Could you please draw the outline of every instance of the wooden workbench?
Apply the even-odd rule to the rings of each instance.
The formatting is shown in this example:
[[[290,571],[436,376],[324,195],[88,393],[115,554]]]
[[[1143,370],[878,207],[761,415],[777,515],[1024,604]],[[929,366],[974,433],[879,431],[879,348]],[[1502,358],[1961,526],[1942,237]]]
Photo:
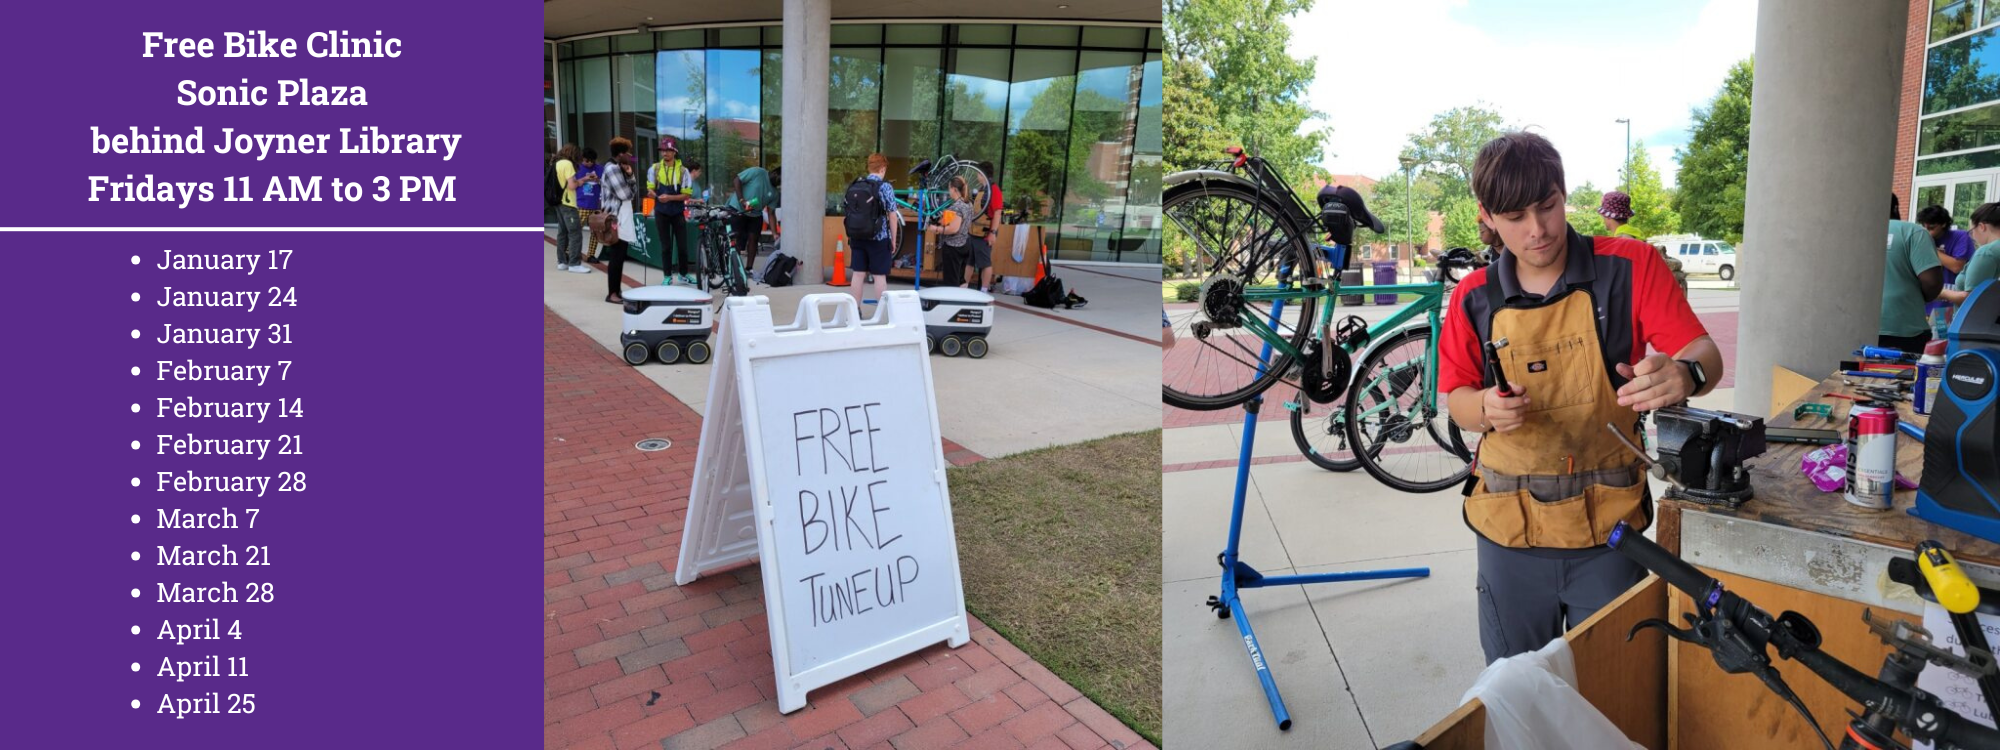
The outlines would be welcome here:
[[[1735,510],[1669,499],[1658,503],[1657,540],[1771,614],[1792,610],[1808,616],[1823,633],[1822,649],[1869,675],[1875,674],[1888,647],[1869,633],[1861,619],[1862,612],[1920,622],[1921,603],[1910,589],[1886,580],[1886,559],[1909,554],[1918,542],[1934,538],[1968,564],[2000,565],[2000,545],[1916,518],[1908,513],[1915,502],[1915,489],[1894,491],[1891,510],[1870,510],[1848,503],[1840,492],[1821,492],[1801,472],[1802,457],[1819,445],[1769,442],[1765,455],[1751,462],[1754,498]],[[1723,674],[1704,650],[1674,641],[1668,645],[1668,747],[1691,748],[1730,746],[1809,749],[1821,746],[1798,715],[1752,677]],[[1765,422],[1767,426],[1844,429],[1852,402],[1825,394],[1855,392],[1836,373]],[[1780,662],[1779,669],[1831,738],[1843,730],[1854,704],[1794,662]],[[1914,481],[1921,479],[1922,443],[1899,433],[1897,440],[1897,472]],[[1832,420],[1812,415],[1793,419],[1798,405],[1823,402],[1832,405]],[[1676,591],[1670,598],[1671,620],[1678,624],[1692,604]],[[1922,427],[1928,422],[1906,401],[1898,403],[1899,418]]]
[[[1822,633],[1822,650],[1866,674],[1876,674],[1889,648],[1869,633],[1861,618],[1865,609],[1877,617],[1919,621],[1923,603],[1910,588],[1886,580],[1886,560],[1909,556],[1916,542],[1935,538],[1953,551],[1973,575],[1990,586],[2000,578],[2000,546],[1907,515],[1916,491],[1895,491],[1892,510],[1872,511],[1848,504],[1839,492],[1821,493],[1800,471],[1801,458],[1818,445],[1770,443],[1764,456],[1751,462],[1754,498],[1735,510],[1662,499],[1656,514],[1656,540],[1773,616],[1790,609],[1808,617]],[[1816,750],[1822,747],[1807,722],[1753,676],[1723,674],[1706,650],[1648,632],[1627,643],[1623,635],[1640,619],[1660,617],[1681,626],[1692,602],[1651,577],[1568,633],[1578,673],[1578,691],[1632,739],[1649,749],[1742,748]],[[1855,704],[1794,662],[1778,660],[1777,668],[1829,737],[1838,742]],[[1766,425],[1844,429],[1851,402],[1824,394],[1851,391],[1835,376],[1821,382]],[[1483,748],[1484,708],[1476,699],[1444,718],[1419,738],[1428,748]],[[1920,479],[1922,445],[1901,435],[1897,453],[1898,472]],[[1798,403],[1832,403],[1832,420],[1791,418]],[[1902,403],[1898,415],[1921,426],[1927,421]]]

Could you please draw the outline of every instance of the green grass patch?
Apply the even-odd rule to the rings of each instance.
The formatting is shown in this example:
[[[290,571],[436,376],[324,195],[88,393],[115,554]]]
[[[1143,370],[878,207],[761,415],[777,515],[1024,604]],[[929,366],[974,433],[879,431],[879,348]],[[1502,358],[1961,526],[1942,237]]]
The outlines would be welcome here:
[[[1152,430],[1024,453],[948,470],[968,610],[1156,746],[1161,743],[1161,592],[1160,431]]]

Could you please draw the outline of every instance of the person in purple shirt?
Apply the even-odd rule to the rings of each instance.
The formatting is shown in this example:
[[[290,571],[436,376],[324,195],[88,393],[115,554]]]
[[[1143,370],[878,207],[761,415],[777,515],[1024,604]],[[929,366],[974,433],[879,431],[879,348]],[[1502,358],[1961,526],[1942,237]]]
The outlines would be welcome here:
[[[1978,247],[1968,231],[1951,229],[1953,218],[1946,209],[1938,205],[1933,205],[1920,210],[1917,215],[1918,222],[1929,233],[1936,244],[1936,252],[1943,271],[1945,288],[1951,288],[1955,277],[1963,271],[1967,262]],[[1939,310],[1949,307],[1949,303],[1939,299],[1926,304],[1925,317],[1934,317]]]

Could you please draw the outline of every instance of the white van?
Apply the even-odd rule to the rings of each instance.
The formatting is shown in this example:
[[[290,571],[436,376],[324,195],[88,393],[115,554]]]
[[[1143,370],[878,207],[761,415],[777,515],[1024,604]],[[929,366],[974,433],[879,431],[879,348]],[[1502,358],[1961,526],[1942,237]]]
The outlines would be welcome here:
[[[1647,241],[1663,251],[1667,257],[1681,261],[1685,274],[1715,274],[1725,281],[1734,280],[1737,263],[1735,249],[1724,241],[1704,239],[1696,235],[1670,235],[1651,238]]]

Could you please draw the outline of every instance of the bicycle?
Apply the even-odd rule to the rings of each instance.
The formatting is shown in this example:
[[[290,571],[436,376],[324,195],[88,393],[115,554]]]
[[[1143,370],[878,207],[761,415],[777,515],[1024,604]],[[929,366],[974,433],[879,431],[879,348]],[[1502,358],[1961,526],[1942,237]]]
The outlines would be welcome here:
[[[1368,293],[1416,295],[1416,299],[1373,325],[1353,315],[1335,325],[1332,318],[1341,290],[1340,272],[1348,268],[1355,218],[1336,200],[1314,216],[1264,160],[1232,146],[1229,161],[1168,176],[1163,201],[1169,251],[1185,251],[1201,281],[1194,311],[1172,321],[1179,344],[1167,357],[1163,371],[1163,401],[1190,410],[1213,410],[1244,404],[1281,381],[1296,385],[1302,397],[1286,403],[1293,414],[1294,437],[1309,460],[1329,470],[1346,471],[1358,465],[1382,483],[1406,492],[1433,492],[1458,484],[1469,474],[1474,448],[1441,407],[1437,396],[1436,339],[1449,285],[1457,272],[1481,265],[1468,251],[1455,252],[1439,263],[1447,281],[1367,287]],[[1337,404],[1324,422],[1308,421],[1312,403]],[[1419,428],[1441,451],[1409,444]],[[1316,443],[1319,433],[1335,439],[1331,447]],[[1311,236],[1323,232],[1334,244],[1320,244]],[[1352,355],[1366,351],[1357,369]]]
[[[1610,546],[1690,596],[1698,612],[1686,615],[1692,626],[1684,631],[1656,618],[1636,624],[1631,632],[1654,626],[1676,639],[1708,650],[1725,674],[1753,674],[1806,719],[1827,749],[1834,747],[1811,714],[1772,665],[1769,648],[1775,645],[1779,657],[1796,661],[1865,709],[1850,722],[1840,749],[1900,748],[1892,737],[1898,729],[1916,741],[1933,741],[1940,750],[1970,750],[2000,747],[2000,732],[1958,715],[1916,686],[1918,676],[1928,663],[1966,672],[1980,668],[1980,662],[1935,647],[1926,631],[1906,623],[1877,620],[1864,610],[1863,621],[1892,648],[1875,679],[1819,650],[1821,639],[1817,627],[1805,616],[1788,611],[1775,618],[1620,521],[1608,539]],[[1992,669],[1991,656],[1986,654],[1983,669]]]
[[[946,155],[937,161],[923,160],[910,170],[909,174],[916,178],[916,184],[908,189],[897,191],[897,208],[908,208],[917,215],[917,239],[906,268],[912,268],[915,287],[921,289],[923,237],[928,226],[952,206],[949,189],[955,178],[964,180],[962,200],[977,211],[987,205],[990,183],[977,162]],[[895,262],[905,262],[904,257],[899,254]],[[969,215],[961,220],[972,221]]]
[[[689,207],[689,217],[696,222],[700,238],[698,242],[698,277],[703,291],[720,292],[722,297],[749,295],[750,279],[741,254],[733,244],[733,223],[742,213],[733,207],[719,206]],[[718,310],[723,300],[717,299]]]

